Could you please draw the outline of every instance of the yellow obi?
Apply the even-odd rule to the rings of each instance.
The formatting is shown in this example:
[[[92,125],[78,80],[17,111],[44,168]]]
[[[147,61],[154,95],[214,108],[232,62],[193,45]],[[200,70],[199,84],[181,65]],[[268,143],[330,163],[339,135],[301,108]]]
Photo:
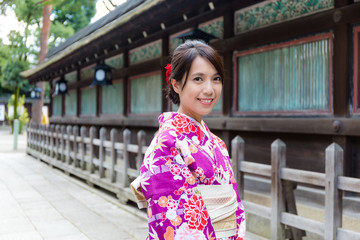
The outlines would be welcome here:
[[[215,231],[216,238],[221,238],[235,236],[237,227],[236,216],[236,211],[238,207],[237,196],[231,184],[227,184],[225,185],[198,185],[194,190],[198,192],[202,197],[211,219],[212,225]]]

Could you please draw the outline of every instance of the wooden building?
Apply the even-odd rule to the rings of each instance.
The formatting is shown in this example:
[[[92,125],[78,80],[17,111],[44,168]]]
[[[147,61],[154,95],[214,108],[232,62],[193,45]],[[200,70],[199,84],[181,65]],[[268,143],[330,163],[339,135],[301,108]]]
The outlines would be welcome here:
[[[324,149],[333,142],[337,142],[345,151],[345,175],[360,177],[360,49],[360,2],[348,0],[273,0],[267,1],[237,0],[129,0],[101,19],[80,31],[58,46],[50,50],[44,63],[22,73],[30,82],[49,81],[52,85],[63,76],[68,82],[69,94],[52,96],[49,121],[53,124],[68,124],[80,126],[113,127],[121,129],[144,130],[153,134],[158,128],[157,117],[162,112],[177,109],[165,99],[162,89],[166,87],[165,69],[172,51],[182,42],[176,37],[196,27],[217,37],[209,43],[220,52],[223,58],[227,77],[224,83],[222,99],[205,121],[213,132],[223,138],[229,147],[234,136],[239,135],[246,141],[245,157],[248,161],[270,163],[270,144],[279,137],[287,144],[287,157],[290,167],[324,172]],[[91,86],[94,76],[94,67],[102,62],[112,67],[113,86]]]

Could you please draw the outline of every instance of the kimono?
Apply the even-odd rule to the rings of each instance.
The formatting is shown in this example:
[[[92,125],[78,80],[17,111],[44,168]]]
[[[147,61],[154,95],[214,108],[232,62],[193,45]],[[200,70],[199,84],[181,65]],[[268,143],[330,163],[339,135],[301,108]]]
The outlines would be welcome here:
[[[199,185],[212,185],[231,184],[237,196],[236,223],[236,235],[231,237],[217,238],[223,240],[245,240],[245,212],[238,194],[238,188],[234,177],[228,152],[224,143],[220,138],[211,133],[203,121],[199,123],[195,120],[183,114],[174,112],[167,112],[159,116],[159,130],[146,151],[140,171],[140,188],[146,200],[149,230],[147,240],[156,239],[174,240],[189,239],[199,240],[206,239],[213,240],[217,239],[205,204],[198,192],[193,189]]]

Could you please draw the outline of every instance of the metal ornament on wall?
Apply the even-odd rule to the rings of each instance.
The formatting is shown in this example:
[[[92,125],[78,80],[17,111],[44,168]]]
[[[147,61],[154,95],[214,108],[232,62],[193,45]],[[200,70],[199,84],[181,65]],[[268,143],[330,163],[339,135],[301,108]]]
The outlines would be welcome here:
[[[36,100],[40,99],[41,98],[41,94],[42,90],[41,88],[34,87],[36,88],[32,88],[29,90],[30,94],[30,98]]]
[[[207,33],[199,29],[197,25],[195,25],[193,29],[189,31],[179,35],[175,38],[181,39],[184,43],[187,40],[202,40],[207,43],[209,43],[209,41],[213,39],[218,39],[214,35]]]
[[[108,85],[112,85],[112,80],[111,73],[112,67],[109,66],[105,64],[100,64],[92,68],[95,69],[94,75],[94,79],[91,85],[91,86],[96,85],[102,85],[106,86]]]
[[[64,77],[63,75],[61,78],[61,79],[55,82],[55,90],[53,96],[60,95],[58,94],[62,95],[67,94],[68,90],[68,87],[67,82]]]

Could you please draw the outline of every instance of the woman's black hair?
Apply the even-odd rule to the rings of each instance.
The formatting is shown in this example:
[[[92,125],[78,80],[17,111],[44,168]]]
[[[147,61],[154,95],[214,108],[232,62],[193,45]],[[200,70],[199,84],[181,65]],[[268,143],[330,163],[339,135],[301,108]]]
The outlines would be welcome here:
[[[168,80],[174,79],[178,82],[181,82],[186,73],[186,76],[182,86],[183,89],[187,81],[188,76],[193,60],[198,56],[205,58],[214,66],[221,78],[222,84],[224,77],[224,69],[221,57],[219,55],[214,49],[202,41],[198,40],[187,40],[186,42],[178,46],[174,51],[172,56],[171,65],[171,74]],[[174,90],[172,84],[167,87],[166,94],[167,98],[171,100],[175,104],[180,104],[180,99],[178,94]]]

